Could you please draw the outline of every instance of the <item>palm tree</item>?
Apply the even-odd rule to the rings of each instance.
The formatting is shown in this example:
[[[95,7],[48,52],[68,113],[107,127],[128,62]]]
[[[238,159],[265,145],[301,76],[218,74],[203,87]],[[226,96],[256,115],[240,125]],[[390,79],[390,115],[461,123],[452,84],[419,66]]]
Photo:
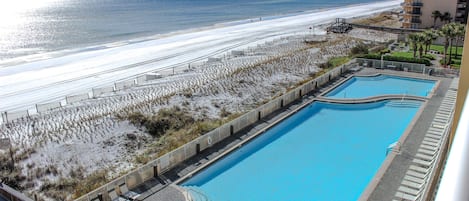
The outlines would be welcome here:
[[[448,23],[452,21],[452,18],[451,13],[447,12],[446,12],[440,16],[440,20],[443,22]]]
[[[442,15],[440,11],[436,10],[432,12],[432,16],[434,23],[433,29],[434,28],[436,28],[436,23],[437,19],[441,18]]]
[[[434,40],[436,40],[438,37],[438,33],[434,30],[427,30],[423,32],[424,39],[425,49],[425,54],[427,54],[430,47]]]
[[[464,38],[466,30],[465,31],[466,27],[466,26],[462,24],[457,23],[456,28],[456,51],[455,55],[456,53],[456,59],[458,56],[458,46],[457,46]]]
[[[417,52],[418,47],[419,39],[420,36],[416,33],[412,33],[408,35],[408,39],[411,44],[412,44],[413,50],[413,57],[416,58]]]
[[[422,33],[418,33],[417,36],[417,41],[416,41],[419,45],[419,50],[418,48],[419,54],[419,58],[422,58],[423,54],[423,50],[424,50],[423,46],[425,45],[425,35]]]
[[[449,46],[452,33],[453,31],[454,33],[453,26],[452,28],[451,24],[445,24],[439,31],[438,33],[440,36],[445,38],[444,47],[444,65],[446,66],[448,64],[447,57],[447,50]]]
[[[449,59],[448,63],[451,64],[452,58],[453,42],[462,34],[460,33],[463,28],[460,28],[461,24],[457,23],[450,23],[447,25],[451,27],[451,33],[449,35],[450,41],[449,47],[450,45]]]

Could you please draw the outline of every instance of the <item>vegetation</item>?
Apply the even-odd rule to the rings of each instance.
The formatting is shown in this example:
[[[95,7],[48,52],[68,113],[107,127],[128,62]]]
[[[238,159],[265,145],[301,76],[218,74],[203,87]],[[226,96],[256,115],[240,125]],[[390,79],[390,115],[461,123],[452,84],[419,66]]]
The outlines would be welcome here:
[[[444,57],[443,61],[444,61],[443,65],[453,64],[452,63],[452,56],[453,43],[456,39],[458,42],[460,38],[464,37],[465,29],[464,25],[457,23],[448,23],[450,24],[445,24],[438,32],[440,36],[445,38],[443,53],[444,51]],[[448,55],[448,48],[450,49],[449,54],[449,58]],[[457,53],[457,49],[456,47],[456,51]]]
[[[351,50],[351,54],[354,55],[364,55],[369,53],[368,46],[363,43],[359,43],[359,44],[352,48]]]
[[[413,58],[416,58],[418,47],[419,43],[422,41],[422,35],[419,33],[411,33],[413,34],[409,34],[408,37],[409,42],[412,44],[413,56]]]
[[[431,65],[431,61],[429,59],[425,58],[415,58],[411,57],[399,56],[385,55],[384,57],[383,55],[383,60],[391,61],[404,62],[413,63],[426,64],[424,65],[429,66]],[[362,56],[361,57],[361,58],[372,59],[380,60],[381,59],[381,55],[377,54],[370,54]]]
[[[461,24],[457,23],[449,23],[452,19],[451,14],[447,12],[442,15],[439,11],[435,11],[431,14],[434,20],[434,26],[436,26],[436,20],[439,19],[443,22],[445,22],[448,24],[443,25],[439,30],[427,30],[421,33],[414,33],[408,35],[408,40],[411,44],[411,49],[413,52],[413,58],[417,58],[417,53],[418,51],[418,58],[434,60],[434,57],[430,56],[427,56],[428,50],[434,50],[443,53],[444,57],[440,62],[443,65],[450,65],[458,67],[460,66],[460,61],[458,52],[462,52],[462,47],[458,47],[454,48],[454,43],[459,44],[464,38],[465,30],[465,26]],[[437,39],[438,36],[444,38],[444,45],[432,45],[433,41]],[[393,53],[393,56],[396,56],[409,58],[409,55],[406,53]],[[455,50],[455,55],[453,55],[453,50]]]
[[[433,23],[433,27],[436,28],[436,22],[438,18],[439,20],[442,15],[440,11],[436,10],[432,12]]]
[[[444,46],[442,45],[431,45],[429,49],[435,51],[439,51],[437,52],[443,53],[444,51]],[[454,46],[452,48],[448,48],[451,49],[456,52],[461,53],[463,49],[463,47],[459,46],[458,47]],[[458,54],[458,56],[461,56],[461,54]]]
[[[318,67],[325,69],[333,68],[344,64],[351,60],[351,58],[346,56],[340,56],[338,57],[334,57],[329,59],[326,63],[320,64],[320,66]]]
[[[414,58],[412,52],[392,52],[391,55],[397,57],[403,57],[410,58]],[[434,55],[429,54],[425,54],[421,57],[423,58],[431,60],[435,60],[436,59]]]
[[[433,43],[433,41],[437,39],[438,37],[438,33],[434,30],[427,30],[423,32],[423,43],[425,46],[425,55],[427,55],[428,51]]]

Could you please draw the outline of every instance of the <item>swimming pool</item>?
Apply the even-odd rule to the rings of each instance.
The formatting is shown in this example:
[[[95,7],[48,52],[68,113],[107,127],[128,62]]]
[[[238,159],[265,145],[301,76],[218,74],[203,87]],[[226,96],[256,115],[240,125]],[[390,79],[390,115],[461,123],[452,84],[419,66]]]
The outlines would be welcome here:
[[[344,83],[338,87],[334,89],[325,95],[326,97],[335,98],[363,98],[380,95],[399,94],[411,95],[418,96],[422,96],[426,97],[432,90],[436,82],[437,81],[410,78],[387,75],[377,75],[379,76],[363,77],[359,77],[355,76],[348,80]]]
[[[362,104],[336,104],[315,102],[275,126],[262,135],[216,162],[182,184],[192,194],[203,194],[211,200],[218,201],[259,200],[357,200],[386,157],[386,148],[399,139],[420,107],[422,102],[400,101],[384,101]],[[202,195],[195,195],[192,197],[199,197]]]

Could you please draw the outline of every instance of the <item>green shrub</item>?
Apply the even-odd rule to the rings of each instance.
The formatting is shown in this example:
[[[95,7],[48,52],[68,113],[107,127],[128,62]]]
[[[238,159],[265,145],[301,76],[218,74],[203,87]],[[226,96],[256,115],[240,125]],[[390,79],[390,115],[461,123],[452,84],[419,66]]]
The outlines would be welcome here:
[[[185,111],[178,107],[174,107],[167,109],[162,109],[155,115],[150,116],[146,116],[142,114],[137,112],[129,114],[126,118],[128,120],[133,124],[137,126],[144,126],[149,134],[153,136],[158,137],[164,134],[167,130],[171,129],[178,130],[183,128],[187,125],[193,124],[195,122],[194,118]]]
[[[392,51],[387,48],[386,48],[382,50],[381,49],[380,54],[384,54],[391,53],[391,52]]]
[[[390,61],[405,62],[409,63],[413,63],[426,64],[424,65],[429,66],[431,65],[431,61],[429,59],[425,58],[410,58],[406,57],[394,56],[387,55],[383,57],[383,60]],[[381,55],[375,54],[370,54],[366,55],[360,57],[362,58],[379,60],[381,59]]]
[[[451,64],[449,63],[449,59],[447,59],[448,61],[447,60],[446,65],[450,65],[455,67],[459,67],[460,65],[460,61],[458,60],[453,59],[451,60]],[[445,65],[445,59],[442,59],[439,61],[441,65]]]
[[[435,60],[436,59],[434,55],[429,54],[425,54],[424,56],[423,54],[423,58],[425,58],[431,60]]]
[[[369,52],[374,53],[378,53],[388,48],[386,47],[388,46],[383,45],[379,45],[377,46],[376,46],[372,48],[369,49]]]
[[[369,53],[368,48],[368,46],[362,43],[359,43],[359,44],[352,48],[351,50],[351,54],[356,55],[368,54]]]

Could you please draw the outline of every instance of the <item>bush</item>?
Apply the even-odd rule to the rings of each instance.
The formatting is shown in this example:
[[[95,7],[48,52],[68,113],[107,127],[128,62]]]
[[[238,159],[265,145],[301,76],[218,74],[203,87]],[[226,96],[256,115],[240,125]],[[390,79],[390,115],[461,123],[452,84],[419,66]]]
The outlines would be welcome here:
[[[431,61],[429,59],[425,58],[412,58],[397,56],[393,56],[387,55],[383,57],[384,60],[389,61],[405,62],[409,63],[413,63],[426,64],[424,65],[429,66],[431,65]],[[381,59],[381,55],[375,54],[370,54],[362,56],[361,57],[361,58],[370,59],[380,60]]]
[[[435,60],[435,56],[430,54],[427,54],[423,55],[423,59],[424,58],[431,60]]]
[[[349,57],[342,56],[338,56],[340,57],[335,57],[331,58],[325,63],[320,64],[319,67],[323,69],[326,69],[336,67],[344,64],[351,60],[350,59]]]
[[[384,49],[379,52],[380,54],[384,54],[391,53],[391,52],[392,51],[387,48]]]
[[[451,60],[451,64],[449,63],[449,59],[447,59],[446,65],[450,65],[457,64],[455,60],[453,59]],[[441,65],[445,65],[445,59],[444,58],[439,61]]]
[[[369,53],[368,48],[368,46],[362,43],[360,43],[351,49],[351,53],[354,55],[367,54]]]
[[[386,47],[388,46],[383,45],[380,45],[376,46],[370,49],[369,51],[372,53],[378,53],[388,48]]]

